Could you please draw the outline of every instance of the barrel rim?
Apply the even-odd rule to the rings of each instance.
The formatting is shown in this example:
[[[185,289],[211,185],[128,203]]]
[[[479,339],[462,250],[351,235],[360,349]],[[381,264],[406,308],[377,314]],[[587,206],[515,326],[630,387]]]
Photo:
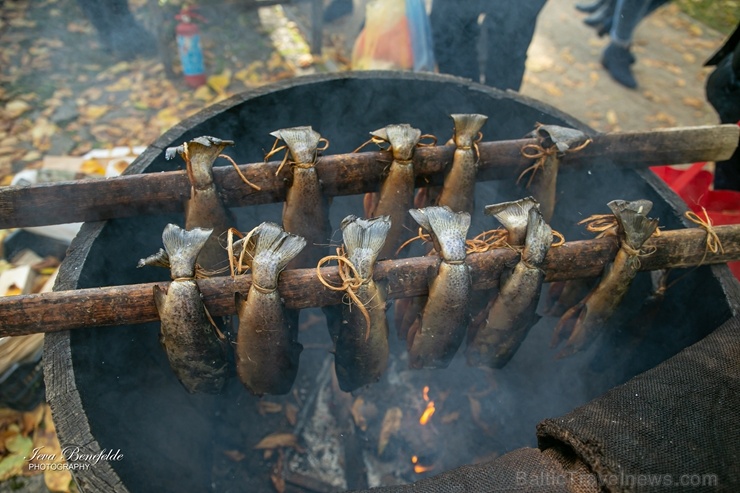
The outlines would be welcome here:
[[[573,127],[592,134],[599,133],[574,117],[546,103],[509,90],[504,91],[459,77],[441,74],[385,71],[365,71],[303,76],[281,81],[237,94],[223,101],[207,107],[172,127],[151,144],[128,168],[124,174],[142,173],[171,146],[194,127],[218,115],[250,100],[295,87],[345,80],[402,80],[435,82],[460,85],[471,91],[483,93],[489,98],[513,100],[564,121]],[[47,396],[60,440],[64,443],[75,443],[92,454],[103,452],[101,446],[92,435],[77,387],[71,355],[71,331],[60,331],[47,334],[44,343],[44,374]],[[93,244],[102,231],[106,221],[84,223],[72,242],[60,270],[54,291],[77,289],[82,269],[76,267],[83,265]],[[73,476],[81,491],[108,491],[125,492],[129,491],[113,468],[106,461],[100,461],[93,469],[74,471]],[[740,312],[740,285],[726,265],[711,266],[713,276],[717,279],[725,293],[734,315]],[[688,210],[685,203],[661,180],[649,170],[635,170],[677,213]]]

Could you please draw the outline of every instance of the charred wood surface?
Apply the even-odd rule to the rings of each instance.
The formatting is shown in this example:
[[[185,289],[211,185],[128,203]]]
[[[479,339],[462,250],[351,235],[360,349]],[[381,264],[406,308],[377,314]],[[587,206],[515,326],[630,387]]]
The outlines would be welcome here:
[[[147,214],[158,214],[182,211],[183,203],[190,195],[190,185],[184,170],[158,173],[130,175],[115,178],[42,184],[25,187],[7,187],[0,189],[0,229],[75,222],[94,221]],[[729,158],[737,147],[740,130],[736,125],[675,128],[658,131],[594,135],[593,142],[584,149],[563,158],[560,169],[565,172],[591,169],[595,171],[612,167],[644,168],[659,165],[721,160]],[[321,157],[316,166],[325,193],[329,196],[349,195],[376,191],[383,170],[390,158],[387,152],[364,152],[355,154],[341,154]],[[245,185],[230,166],[214,167],[214,180],[228,207],[253,205],[285,201],[286,191],[286,171],[275,177],[279,162],[240,164],[241,171],[262,190],[255,190]],[[513,179],[533,163],[520,154],[525,145],[537,143],[536,138],[480,143],[479,180]],[[414,159],[418,187],[440,182],[447,163],[452,161],[454,145],[418,149]]]
[[[155,285],[166,287],[169,283],[154,283],[94,288],[0,298],[0,336],[11,336],[88,327],[97,327],[144,323],[159,320],[152,291]],[[706,230],[699,228],[669,231],[650,239],[643,248],[654,253],[640,257],[642,271],[723,263],[740,259],[740,224],[714,228],[725,250],[717,253],[706,252]],[[546,282],[560,281],[598,276],[605,265],[613,259],[619,247],[614,238],[569,242],[560,247],[551,249],[545,261]],[[427,291],[427,269],[438,262],[438,257],[432,256],[378,262],[374,277],[376,281],[387,282],[389,299],[424,295]],[[279,290],[288,308],[300,309],[342,303],[342,294],[325,288],[317,278],[315,269],[297,269],[283,272],[279,281]],[[251,283],[250,274],[234,278],[222,277],[197,281],[211,316],[220,316],[235,313],[233,292],[247,293]],[[504,267],[516,263],[519,254],[512,249],[497,249],[489,252],[468,255],[467,262],[472,268],[474,289],[482,289],[495,286]],[[336,267],[324,267],[321,274],[331,283],[340,284]]]

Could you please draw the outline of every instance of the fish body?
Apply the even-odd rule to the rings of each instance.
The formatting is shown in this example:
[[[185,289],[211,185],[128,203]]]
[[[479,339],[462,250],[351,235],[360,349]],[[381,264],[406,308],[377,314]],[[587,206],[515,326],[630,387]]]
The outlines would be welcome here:
[[[546,222],[551,221],[554,211],[556,199],[557,179],[560,163],[566,152],[585,144],[588,140],[588,136],[579,130],[553,125],[538,125],[534,133],[545,153],[541,167],[533,171],[533,175],[529,190],[539,203],[541,212]]]
[[[443,187],[437,203],[441,206],[448,206],[453,212],[466,212],[472,215],[474,208],[474,196],[479,157],[474,146],[476,138],[480,130],[487,120],[486,116],[478,114],[451,114],[454,124],[454,135],[453,139],[456,146],[452,164],[445,178]]]
[[[471,272],[465,261],[465,239],[470,223],[470,215],[464,212],[454,213],[447,207],[431,207],[424,209],[414,209],[410,211],[412,216],[432,237],[435,247],[442,258],[437,271],[430,273],[430,283],[427,301],[420,316],[409,330],[407,340],[409,355],[409,363],[412,368],[446,368],[465,337],[469,320],[469,306],[472,290]]]
[[[509,362],[525,338],[530,329],[539,319],[536,313],[544,277],[544,272],[541,267],[552,242],[552,231],[536,207],[532,207],[528,213],[529,218],[525,246],[520,260],[499,288],[499,292],[490,310],[485,326],[477,331],[475,338],[468,347],[467,356],[469,365],[501,368]]]
[[[254,249],[251,253],[252,284],[245,299],[239,292],[234,295],[239,319],[239,328],[236,345],[236,356],[237,374],[241,382],[255,395],[273,394],[284,394],[289,392],[296,377],[302,345],[297,342],[297,313],[286,310],[277,288],[279,274],[294,257],[304,248],[306,241],[301,237],[283,232],[281,227],[273,223],[262,223],[250,235],[254,240]]]
[[[529,221],[529,211],[533,208],[537,208],[538,204],[532,196],[517,200],[486,206],[484,210],[485,214],[493,216],[504,226],[507,232],[507,244],[512,247],[519,247],[524,245],[527,237],[527,228]],[[472,318],[468,333],[468,343],[470,344],[475,338],[478,330],[486,324],[498,294],[498,287],[474,292],[472,296],[471,305]],[[512,270],[502,272],[499,282],[499,287],[505,284]]]
[[[384,246],[380,253],[378,258],[388,258],[393,256],[402,239],[407,232],[408,218],[408,211],[413,207],[415,180],[414,169],[412,160],[415,148],[421,137],[420,131],[406,124],[392,125],[370,133],[375,137],[388,142],[393,155],[393,161],[381,186],[377,204],[365,213],[370,217],[389,216],[391,221],[391,227]]]
[[[554,342],[564,335],[569,335],[565,346],[558,356],[563,357],[585,349],[590,345],[604,326],[612,316],[623,299],[640,267],[639,250],[647,239],[654,233],[658,223],[658,219],[651,219],[646,216],[653,204],[645,200],[631,202],[613,201],[608,204],[617,219],[620,234],[621,244],[613,262],[607,267],[598,285],[577,305],[573,307],[564,314],[555,330]]]
[[[326,255],[331,233],[331,226],[328,218],[329,202],[322,193],[320,181],[315,167],[317,156],[317,148],[321,138],[309,125],[279,130],[270,134],[286,142],[291,158],[292,178],[288,187],[282,216],[283,226],[286,231],[305,238],[307,243],[306,248],[289,264],[287,268],[306,268],[315,267],[320,259]]]
[[[390,228],[390,219],[386,216],[368,220],[348,216],[342,223],[344,242],[348,258],[356,268],[363,282],[354,293],[370,315],[370,326],[368,331],[366,319],[360,309],[351,300],[349,305],[342,305],[342,323],[335,343],[335,365],[339,386],[344,392],[350,392],[364,385],[377,382],[387,367],[389,353],[388,328],[386,316],[386,289],[372,279],[374,264]]]
[[[169,259],[173,281],[166,290],[154,286],[154,299],[161,320],[160,339],[172,369],[183,386],[191,393],[219,393],[225,384],[228,368],[226,342],[219,337],[206,312],[198,286],[194,279],[196,259],[200,250],[211,235],[211,230],[197,228],[190,231],[184,230],[170,223],[164,230],[163,239],[165,250]]]
[[[199,265],[207,270],[215,270],[224,266],[228,256],[219,242],[219,237],[235,224],[233,216],[223,203],[213,180],[212,166],[225,147],[235,144],[233,141],[223,140],[214,137],[204,136],[192,140],[180,146],[166,149],[166,158],[171,159],[175,154],[179,154],[185,159],[188,169],[188,175],[191,182],[191,191],[190,198],[185,201],[185,228],[189,230],[196,228],[209,228],[213,230],[211,236],[199,255],[198,260]]]

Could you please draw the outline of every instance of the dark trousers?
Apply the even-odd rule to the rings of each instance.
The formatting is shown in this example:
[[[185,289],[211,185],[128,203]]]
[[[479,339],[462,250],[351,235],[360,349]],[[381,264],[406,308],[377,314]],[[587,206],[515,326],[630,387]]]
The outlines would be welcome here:
[[[440,72],[468,78],[480,83],[482,75],[486,84],[502,89],[519,90],[523,77],[527,51],[534,33],[537,16],[547,0],[433,0],[430,19],[433,35],[435,54]],[[482,24],[477,24],[480,14],[486,14]],[[485,31],[485,42],[482,46],[481,37]]]

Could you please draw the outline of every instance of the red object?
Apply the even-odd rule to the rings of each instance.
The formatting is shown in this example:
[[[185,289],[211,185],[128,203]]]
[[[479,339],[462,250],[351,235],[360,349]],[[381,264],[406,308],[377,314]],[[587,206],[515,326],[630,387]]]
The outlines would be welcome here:
[[[712,173],[703,169],[707,163],[696,163],[687,169],[676,169],[669,166],[652,167],[651,170],[659,176],[685,201],[689,208],[703,218],[703,210],[705,208],[713,225],[740,224],[740,192],[728,190],[710,190],[713,180]],[[740,261],[727,263],[734,276],[740,281]]]
[[[196,7],[185,7],[174,17],[179,21],[176,27],[176,35],[179,55],[186,84],[191,87],[196,88],[206,84],[206,77],[201,44],[200,39],[200,31],[198,26],[193,20],[206,21],[203,17],[195,11]]]

